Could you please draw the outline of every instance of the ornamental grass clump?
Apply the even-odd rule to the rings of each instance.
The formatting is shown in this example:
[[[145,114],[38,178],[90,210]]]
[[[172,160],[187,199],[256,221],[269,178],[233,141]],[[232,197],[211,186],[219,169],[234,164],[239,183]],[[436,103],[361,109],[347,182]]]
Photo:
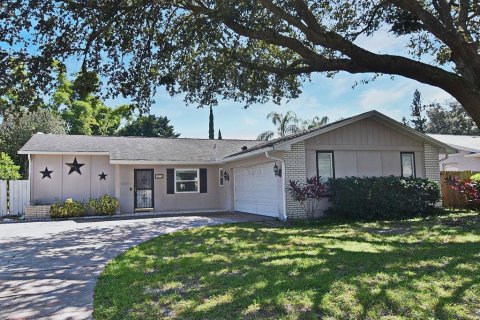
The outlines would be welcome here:
[[[320,201],[327,196],[328,192],[327,184],[322,181],[321,178],[315,176],[311,178],[307,178],[305,182],[301,182],[297,180],[292,180],[289,182],[290,186],[287,190],[288,190],[293,200],[299,203],[307,217],[310,221],[318,219],[321,215],[319,208]]]

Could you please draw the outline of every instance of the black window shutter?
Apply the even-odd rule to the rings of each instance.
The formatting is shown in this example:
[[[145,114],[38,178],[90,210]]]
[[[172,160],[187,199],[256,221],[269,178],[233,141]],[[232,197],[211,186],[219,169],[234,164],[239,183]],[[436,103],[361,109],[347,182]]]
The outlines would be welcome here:
[[[174,173],[174,169],[167,169],[167,194],[174,194],[175,192],[175,188]]]
[[[207,169],[205,168],[201,168],[200,171],[200,193],[207,193]]]

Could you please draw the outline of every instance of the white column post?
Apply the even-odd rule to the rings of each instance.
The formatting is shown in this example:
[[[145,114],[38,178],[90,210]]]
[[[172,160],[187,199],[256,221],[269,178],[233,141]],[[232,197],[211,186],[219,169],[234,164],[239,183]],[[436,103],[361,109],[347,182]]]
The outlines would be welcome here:
[[[120,166],[119,164],[115,164],[115,198],[120,201],[121,201],[120,196]],[[116,214],[120,214],[121,213],[120,209],[120,205],[116,210]]]

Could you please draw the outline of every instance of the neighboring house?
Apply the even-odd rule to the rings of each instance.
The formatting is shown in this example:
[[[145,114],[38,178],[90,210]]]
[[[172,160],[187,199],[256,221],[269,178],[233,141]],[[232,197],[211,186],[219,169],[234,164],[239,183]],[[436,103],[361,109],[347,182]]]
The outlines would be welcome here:
[[[457,152],[453,148],[418,132],[376,111],[371,111],[306,132],[270,141],[215,140],[57,135],[34,135],[18,153],[30,155],[31,200],[40,203],[50,203],[57,199],[73,198],[81,200],[109,194],[120,200],[120,212],[125,213],[147,210],[161,213],[215,211],[219,210],[244,212],[276,217],[281,219],[303,217],[303,212],[299,204],[293,201],[286,190],[289,180],[304,180],[317,174],[325,178],[352,176],[408,176],[425,177],[439,182],[438,158],[440,153]]]
[[[450,146],[459,152],[452,154],[444,153],[440,153],[439,158],[440,171],[463,171],[467,170],[474,171],[480,171],[480,136],[453,135],[429,134],[429,136]]]

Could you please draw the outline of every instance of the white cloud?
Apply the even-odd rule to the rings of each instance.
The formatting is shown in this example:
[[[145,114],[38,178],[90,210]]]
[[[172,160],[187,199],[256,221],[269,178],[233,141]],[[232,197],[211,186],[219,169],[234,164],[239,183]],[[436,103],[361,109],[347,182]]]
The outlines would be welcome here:
[[[408,38],[404,36],[398,37],[391,34],[386,30],[380,30],[371,36],[361,36],[354,42],[359,46],[368,50],[375,53],[383,53],[398,54],[403,52],[406,53],[406,49],[405,48],[408,43]]]
[[[394,103],[399,101],[407,95],[411,93],[411,85],[399,85],[401,86],[396,85],[390,88],[375,88],[369,89],[364,92],[360,95],[360,105],[362,109],[367,110],[388,106]]]

